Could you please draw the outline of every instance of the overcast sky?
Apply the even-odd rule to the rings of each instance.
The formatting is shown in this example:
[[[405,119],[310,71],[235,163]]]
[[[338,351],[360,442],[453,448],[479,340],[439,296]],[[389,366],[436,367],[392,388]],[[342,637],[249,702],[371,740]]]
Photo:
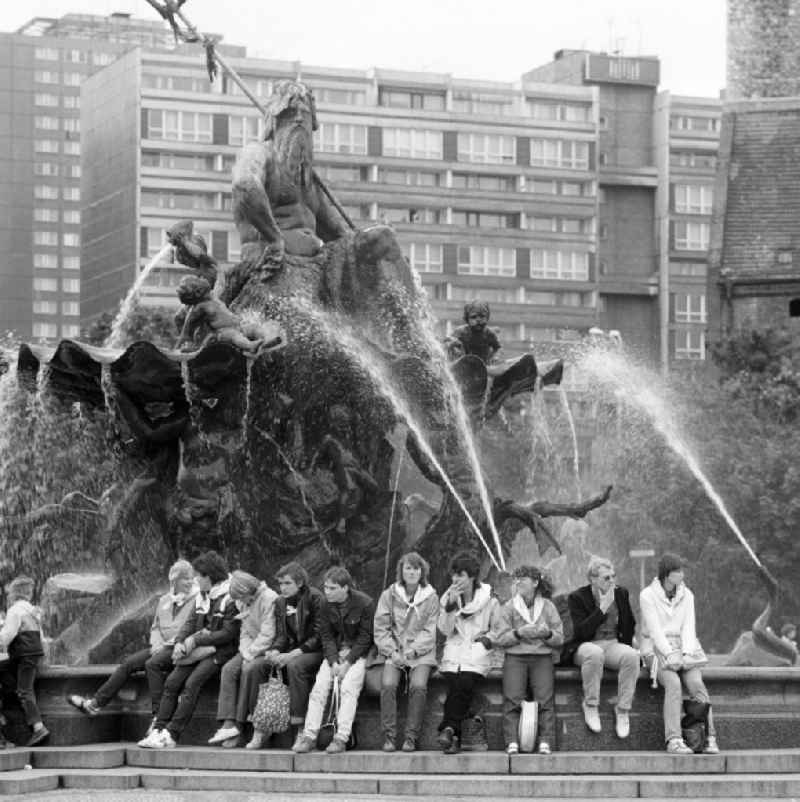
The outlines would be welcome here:
[[[725,82],[725,0],[452,0],[402,0],[396,3],[352,0],[188,0],[183,10],[200,31],[222,33],[227,43],[247,45],[249,54],[281,59],[297,59],[310,64],[356,68],[379,67],[447,72],[459,77],[514,81],[530,68],[548,62],[558,48],[581,48],[658,56],[661,61],[661,87],[677,94],[717,97]],[[34,16],[58,16],[70,12],[109,14],[117,10],[153,20],[157,15],[145,0],[5,0],[0,11],[0,31],[13,31]]]

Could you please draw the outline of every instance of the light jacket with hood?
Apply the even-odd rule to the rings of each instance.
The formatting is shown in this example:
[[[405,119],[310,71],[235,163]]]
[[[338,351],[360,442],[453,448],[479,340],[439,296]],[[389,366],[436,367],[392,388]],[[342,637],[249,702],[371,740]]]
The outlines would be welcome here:
[[[520,654],[549,655],[556,660],[560,655],[560,647],[564,644],[563,626],[560,616],[553,602],[537,594],[530,608],[520,594],[516,594],[501,607],[499,631],[494,645],[503,647],[508,654]],[[522,627],[532,623],[540,625],[550,630],[550,638],[521,639],[514,633]]]
[[[179,632],[190,616],[194,615],[196,595],[200,592],[195,586],[188,594],[175,594],[168,592],[159,598],[150,632],[150,646],[153,651],[161,648],[173,646]]]
[[[239,652],[246,660],[261,656],[272,647],[276,635],[275,604],[277,597],[277,593],[268,587],[266,583],[262,581],[259,586],[252,603],[239,615],[241,626],[239,637]]]
[[[491,650],[475,638],[486,638],[492,642],[496,641],[499,628],[499,603],[491,594],[491,586],[482,582],[475,590],[472,599],[467,605],[458,604],[450,608],[445,601],[446,593],[440,604],[438,628],[447,637],[439,669],[443,672],[469,671],[486,676],[491,668]]]
[[[418,665],[436,666],[436,633],[439,610],[439,598],[434,588],[430,584],[419,585],[412,601],[408,599],[405,586],[398,581],[385,589],[378,600],[374,620],[374,641],[381,658],[388,659],[396,652],[412,654],[405,662],[412,668]]]
[[[42,656],[44,652],[41,637],[41,609],[25,599],[18,599],[8,608],[5,621],[0,632],[0,648],[6,651],[12,660],[22,657]]]
[[[642,626],[640,651],[644,655],[650,655],[655,651],[665,657],[676,650],[676,645],[680,642],[680,652],[684,655],[691,655],[700,650],[701,646],[696,634],[694,600],[693,593],[682,583],[677,588],[674,597],[670,600],[658,578],[654,578],[650,585],[640,592],[640,607],[643,621]]]

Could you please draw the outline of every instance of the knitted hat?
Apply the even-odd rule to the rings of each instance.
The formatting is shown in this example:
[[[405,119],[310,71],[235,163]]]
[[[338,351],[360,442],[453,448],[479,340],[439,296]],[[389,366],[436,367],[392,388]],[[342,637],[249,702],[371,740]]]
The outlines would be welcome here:
[[[258,590],[260,583],[258,579],[249,573],[239,570],[234,570],[231,575],[229,589],[231,597],[240,599],[252,595]]]

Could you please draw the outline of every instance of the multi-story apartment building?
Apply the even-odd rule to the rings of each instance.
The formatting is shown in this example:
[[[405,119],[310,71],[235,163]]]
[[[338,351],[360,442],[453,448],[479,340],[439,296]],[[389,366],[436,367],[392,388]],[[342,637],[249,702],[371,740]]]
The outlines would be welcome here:
[[[175,46],[164,23],[129,19],[127,15],[102,16],[69,14],[57,19],[35,18],[14,33],[0,33],[0,202],[2,209],[0,220],[0,329],[24,338],[53,340],[59,337],[76,337],[79,332],[80,271],[82,198],[81,183],[80,86],[86,77],[138,43],[151,47]]]

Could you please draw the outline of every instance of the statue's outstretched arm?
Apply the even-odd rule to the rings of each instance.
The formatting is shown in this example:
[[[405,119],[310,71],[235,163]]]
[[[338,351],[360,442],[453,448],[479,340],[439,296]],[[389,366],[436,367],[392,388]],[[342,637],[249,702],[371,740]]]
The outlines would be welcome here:
[[[271,205],[266,189],[267,169],[271,159],[268,143],[250,143],[243,151],[233,168],[233,210],[234,220],[239,230],[243,245],[252,240],[251,233],[248,229],[252,227],[266,242],[275,243],[282,239],[282,234],[272,212]]]

